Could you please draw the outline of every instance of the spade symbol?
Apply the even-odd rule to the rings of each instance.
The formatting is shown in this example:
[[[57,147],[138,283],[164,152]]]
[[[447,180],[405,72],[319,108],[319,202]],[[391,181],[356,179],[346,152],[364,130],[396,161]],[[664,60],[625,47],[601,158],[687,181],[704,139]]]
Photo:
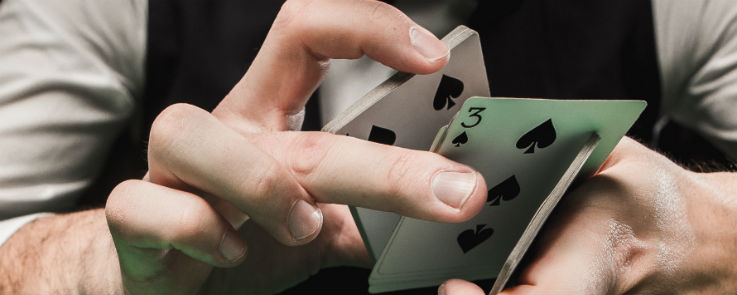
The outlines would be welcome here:
[[[445,75],[443,75],[436,92],[433,104],[434,109],[438,111],[443,109],[446,105],[448,110],[456,104],[453,100],[453,98],[457,98],[463,92],[464,86],[463,82],[461,80]]]
[[[520,187],[516,179],[515,175],[510,176],[510,177],[498,184],[488,191],[487,200],[490,206],[497,206],[500,204],[500,200],[509,201],[515,198],[519,195],[520,191]]]
[[[493,235],[494,231],[491,227],[484,230],[485,224],[480,224],[476,226],[476,230],[472,229],[465,230],[457,237],[457,241],[463,253],[466,253],[488,239]]]
[[[517,141],[516,146],[519,149],[523,149],[527,148],[524,154],[534,153],[535,146],[542,149],[550,145],[554,142],[556,138],[556,133],[554,125],[553,127],[552,119],[548,119],[548,120],[539,125],[525,134]]]
[[[453,139],[451,143],[454,144],[455,144],[456,147],[460,147],[460,145],[467,143],[468,139],[466,132],[464,130],[464,132],[460,134]]]
[[[384,128],[374,125],[373,124],[368,138],[369,141],[390,145],[393,145],[396,139],[396,134],[392,130]]]

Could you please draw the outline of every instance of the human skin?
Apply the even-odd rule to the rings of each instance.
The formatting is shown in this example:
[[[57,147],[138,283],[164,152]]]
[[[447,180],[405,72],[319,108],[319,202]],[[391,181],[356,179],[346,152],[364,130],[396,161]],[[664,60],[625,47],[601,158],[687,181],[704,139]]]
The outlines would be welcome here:
[[[484,205],[486,186],[474,170],[429,153],[405,150],[328,134],[285,131],[296,126],[305,102],[327,71],[330,58],[358,58],[365,54],[399,70],[420,73],[435,72],[447,62],[447,48],[394,8],[374,1],[289,0],[283,8],[252,67],[212,114],[188,105],[176,105],[163,112],[152,128],[149,151],[150,173],[144,179],[123,182],[110,194],[108,208],[42,218],[20,229],[0,250],[0,291],[7,293],[192,293],[199,291],[276,292],[303,280],[323,267],[337,265],[369,266],[367,255],[346,206],[331,203],[349,203],[437,221],[455,222],[469,219]],[[625,139],[598,174],[566,198],[536,244],[536,258],[524,271],[519,284],[504,292],[535,293],[679,293],[690,292],[735,293],[735,182],[735,173],[697,174],[684,170],[656,153]],[[440,294],[472,294],[481,290],[473,284],[453,279],[440,287]],[[439,196],[433,193],[434,184],[457,183],[458,196]],[[441,171],[454,173],[444,181],[436,181]],[[472,185],[458,185],[465,174]]]
[[[211,114],[191,105],[178,104],[165,109],[153,123],[148,150],[149,173],[141,180],[128,180],[118,185],[110,194],[106,208],[42,218],[20,229],[0,250],[1,291],[8,293],[193,293],[199,291],[275,292],[300,282],[323,267],[335,265],[369,265],[368,255],[347,209],[346,204],[397,212],[408,216],[446,222],[461,222],[480,212],[485,200],[486,186],[478,171],[429,152],[415,151],[325,133],[286,131],[298,125],[306,100],[323,79],[331,58],[358,58],[365,55],[403,72],[430,73],[441,69],[448,61],[448,47],[393,7],[376,1],[290,0],[282,7],[261,49],[247,73]]]
[[[522,269],[516,285],[510,285],[502,294],[614,294],[635,293],[686,294],[737,294],[737,197],[737,172],[697,173],[683,168],[661,155],[628,138],[624,138],[603,165],[600,171],[564,198],[533,246],[531,262]],[[485,294],[480,287],[466,281],[455,279],[446,282],[439,287],[439,294]]]

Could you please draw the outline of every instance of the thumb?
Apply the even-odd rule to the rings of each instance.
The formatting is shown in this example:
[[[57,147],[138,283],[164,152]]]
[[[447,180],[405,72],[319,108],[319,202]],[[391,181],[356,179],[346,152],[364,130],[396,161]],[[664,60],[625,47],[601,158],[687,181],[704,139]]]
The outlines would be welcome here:
[[[390,5],[374,0],[345,1],[341,0],[317,0],[313,1],[288,1],[284,4],[258,54],[245,75],[213,112],[216,117],[242,132],[250,132],[261,129],[272,130],[286,130],[299,117],[306,101],[322,80],[327,70],[330,58],[356,59],[366,55],[388,66],[401,71],[426,74],[439,70],[447,63],[449,52],[448,47],[425,29],[416,24],[403,13]],[[251,126],[252,122],[262,126]]]
[[[536,244],[537,251],[529,253],[534,259],[522,269],[517,279],[519,285],[507,287],[501,294],[600,294],[609,293],[614,289],[618,257],[616,247],[606,235],[601,235],[600,231],[586,226],[596,222],[576,217],[563,221],[567,223],[565,228],[554,228],[540,237]]]
[[[468,281],[463,280],[459,279],[450,279],[439,286],[438,291],[438,295],[483,295],[485,294],[484,290],[477,285]]]

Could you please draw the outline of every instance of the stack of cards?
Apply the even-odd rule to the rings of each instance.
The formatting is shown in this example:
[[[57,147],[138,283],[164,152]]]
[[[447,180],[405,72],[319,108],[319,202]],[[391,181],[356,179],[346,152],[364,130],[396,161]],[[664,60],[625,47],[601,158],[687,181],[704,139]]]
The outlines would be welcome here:
[[[425,221],[399,216],[392,213],[352,207],[351,211],[370,254],[376,263],[369,279],[371,293],[437,285],[450,278],[461,278],[471,280],[496,278],[492,293],[501,291],[551,211],[576,177],[594,173],[645,107],[645,101],[623,100],[561,100],[506,98],[491,98],[478,35],[471,29],[460,26],[443,38],[451,50],[451,58],[444,70],[428,75],[398,73],[369,93],[325,127],[324,131],[352,136],[381,143],[422,150],[431,150],[458,162],[468,164],[481,172],[489,188],[487,205],[479,215],[464,223],[450,224]]]

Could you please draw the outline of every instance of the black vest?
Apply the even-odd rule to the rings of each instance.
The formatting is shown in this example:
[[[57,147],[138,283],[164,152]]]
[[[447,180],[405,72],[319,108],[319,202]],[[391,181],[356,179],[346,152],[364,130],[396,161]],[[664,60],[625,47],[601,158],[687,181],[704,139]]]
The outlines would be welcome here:
[[[634,0],[492,0],[478,2],[478,7],[467,25],[480,33],[492,96],[558,98],[631,98],[648,100],[649,106],[628,135],[650,143],[660,104],[660,82],[656,54],[652,13],[650,1]],[[150,0],[145,98],[143,98],[144,126],[149,126],[157,114],[168,105],[184,101],[211,111],[244,74],[261,45],[283,1],[203,0]],[[144,140],[132,143],[128,140],[118,140],[101,181],[89,195],[95,199],[105,195],[122,179],[142,176],[146,169]],[[326,292],[324,286],[335,286],[337,281],[346,288],[335,291],[355,293],[367,291],[367,270],[342,269],[322,271],[313,279],[287,292]],[[700,137],[677,127],[667,127],[658,146],[668,152],[687,159],[723,159],[723,155],[712,148],[694,151],[683,147],[700,145],[711,146],[705,143],[684,145],[682,141],[692,142]],[[305,129],[318,130],[320,120],[314,97],[308,105]],[[435,287],[417,293],[433,294]],[[111,176],[108,171],[116,171],[119,175]]]
[[[652,142],[652,132],[660,107],[660,82],[655,45],[651,1],[629,0],[622,1],[530,0],[478,1],[478,8],[467,24],[480,33],[492,96],[559,98],[608,98],[643,99],[648,101],[648,108],[628,134],[681,160],[724,160],[724,156],[694,133],[671,124],[664,131],[657,142]],[[173,103],[186,102],[211,110],[242,76],[257,53],[266,34],[283,1],[199,0],[150,0],[146,88],[143,106],[145,117],[144,126],[148,126],[162,109]],[[310,99],[304,130],[319,130],[320,123],[316,99]]]

